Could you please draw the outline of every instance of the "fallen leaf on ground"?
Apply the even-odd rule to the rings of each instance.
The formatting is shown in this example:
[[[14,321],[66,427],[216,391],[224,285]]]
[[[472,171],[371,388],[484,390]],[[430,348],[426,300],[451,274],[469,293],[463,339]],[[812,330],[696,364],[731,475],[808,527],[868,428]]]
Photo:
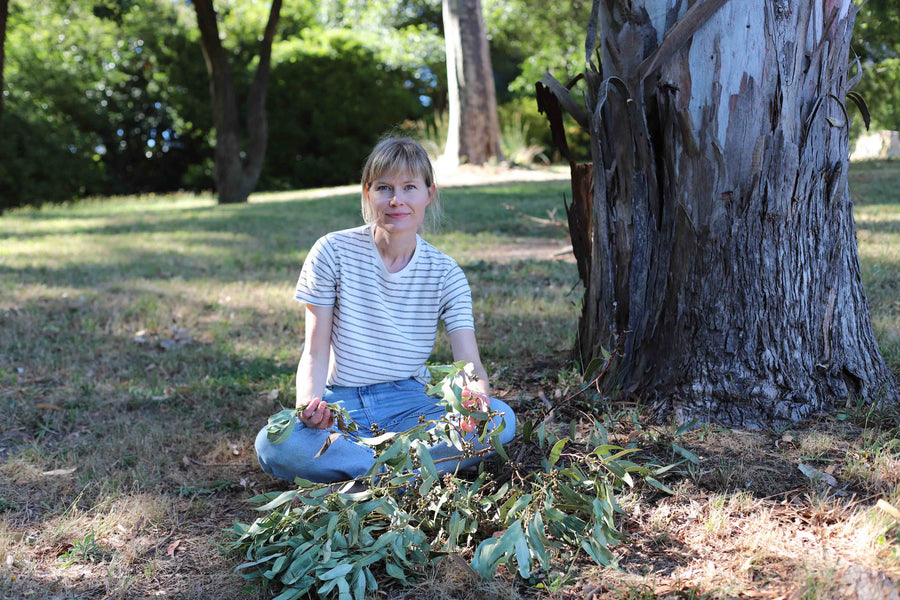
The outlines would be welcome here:
[[[832,487],[837,487],[837,480],[831,475],[808,465],[800,463],[797,468],[806,476],[810,479],[815,482],[821,481]]]
[[[177,550],[180,544],[180,540],[176,540],[172,542],[167,546],[167,550],[166,552],[169,557],[174,557]]]
[[[66,469],[59,469],[47,471],[43,472],[42,475],[47,476],[69,475],[76,471],[77,467]]]

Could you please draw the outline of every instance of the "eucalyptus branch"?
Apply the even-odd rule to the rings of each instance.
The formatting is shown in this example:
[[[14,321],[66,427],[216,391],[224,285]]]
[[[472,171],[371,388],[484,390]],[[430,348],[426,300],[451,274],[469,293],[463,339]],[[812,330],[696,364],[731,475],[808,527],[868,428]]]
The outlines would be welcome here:
[[[362,491],[343,493],[332,485],[307,483],[294,490],[264,494],[251,500],[259,504],[262,515],[250,524],[235,523],[233,548],[247,557],[236,570],[249,580],[269,580],[283,586],[278,600],[296,600],[309,594],[322,600],[335,596],[362,600],[377,588],[384,575],[406,584],[423,573],[419,567],[431,564],[443,556],[468,552],[472,556],[470,569],[483,578],[491,578],[501,564],[527,582],[543,582],[552,589],[567,579],[575,560],[582,552],[601,565],[616,564],[611,548],[625,537],[616,530],[617,494],[638,476],[662,490],[665,486],[649,477],[650,470],[623,458],[639,450],[607,444],[605,428],[597,421],[586,439],[601,441],[596,447],[553,436],[544,423],[526,423],[510,445],[520,445],[512,462],[495,479],[485,467],[473,481],[459,478],[455,472],[439,473],[435,465],[472,456],[482,457],[494,450],[490,447],[432,460],[426,448],[441,441],[465,443],[476,439],[461,428],[459,417],[490,417],[495,415],[465,409],[461,392],[467,376],[459,377],[463,364],[435,368],[442,378],[429,390],[442,395],[449,414],[438,421],[426,421],[410,430],[367,439],[376,452],[376,465],[362,478],[372,484]],[[529,470],[521,463],[527,452],[540,453],[542,468]],[[479,425],[480,440],[487,438],[486,422]],[[561,573],[555,565],[568,565]]]

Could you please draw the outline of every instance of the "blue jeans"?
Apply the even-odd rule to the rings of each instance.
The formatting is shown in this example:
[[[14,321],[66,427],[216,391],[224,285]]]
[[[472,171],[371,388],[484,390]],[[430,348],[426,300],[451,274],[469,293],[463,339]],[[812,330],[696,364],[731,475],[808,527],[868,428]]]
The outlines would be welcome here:
[[[273,444],[268,440],[265,426],[257,435],[255,444],[259,462],[263,470],[279,478],[291,481],[298,477],[315,482],[333,482],[350,480],[364,475],[375,462],[372,448],[354,439],[352,435],[371,436],[375,426],[385,431],[398,432],[406,431],[420,423],[420,417],[430,420],[439,420],[446,410],[425,393],[425,385],[411,379],[359,387],[328,387],[322,400],[343,405],[361,429],[355,434],[340,436],[319,458],[314,458],[330,434],[337,431],[336,426],[328,429],[309,428],[298,421],[290,437],[281,444]],[[499,436],[503,444],[511,441],[515,433],[515,416],[511,408],[501,401],[491,398],[491,409],[503,413],[505,427]],[[481,458],[477,457],[439,462],[435,465],[442,473],[476,465]],[[434,460],[456,456],[461,452],[451,445],[443,443],[431,447],[431,454]],[[486,447],[474,439],[475,451]]]

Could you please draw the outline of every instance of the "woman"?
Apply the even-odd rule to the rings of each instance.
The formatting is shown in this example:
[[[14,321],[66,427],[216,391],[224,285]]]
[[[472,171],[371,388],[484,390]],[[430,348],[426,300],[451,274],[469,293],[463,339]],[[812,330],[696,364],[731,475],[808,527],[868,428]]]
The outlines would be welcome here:
[[[315,456],[335,429],[334,416],[325,404],[337,403],[344,407],[366,437],[374,431],[406,431],[424,420],[438,420],[446,410],[424,392],[430,375],[425,363],[432,351],[439,319],[445,321],[454,360],[472,363],[477,377],[468,387],[489,397],[488,378],[480,358],[474,331],[470,288],[458,264],[417,235],[428,213],[436,216],[439,202],[432,164],[421,145],[407,138],[386,138],[377,145],[368,158],[362,174],[362,212],[366,225],[328,234],[316,242],[303,265],[294,298],[306,304],[305,344],[297,372],[297,409],[303,407],[292,435],[282,444],[271,444],[263,427],[255,441],[259,462],[265,471],[286,480],[298,477],[316,482],[333,482],[354,479],[366,473],[374,462],[372,448],[344,435],[319,456]],[[511,440],[515,431],[515,417],[509,406],[491,397],[489,408],[502,414],[505,426],[499,437],[504,444]],[[460,454],[452,445],[440,444],[430,449],[435,460]],[[472,466],[479,458],[437,462],[443,471]]]

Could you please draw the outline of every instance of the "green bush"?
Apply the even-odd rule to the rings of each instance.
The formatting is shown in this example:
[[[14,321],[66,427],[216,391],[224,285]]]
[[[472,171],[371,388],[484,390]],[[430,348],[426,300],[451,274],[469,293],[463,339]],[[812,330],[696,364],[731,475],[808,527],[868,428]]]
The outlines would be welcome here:
[[[553,144],[549,124],[545,116],[538,112],[534,95],[527,97],[519,97],[503,104],[498,108],[501,131],[504,138],[504,150],[509,159],[512,149],[506,146],[514,141],[510,140],[511,134],[516,133],[521,139],[517,142],[524,147],[533,146],[541,148],[544,156],[554,162],[560,162],[564,159]],[[564,119],[568,144],[576,161],[590,161],[590,136],[566,113]]]
[[[101,189],[105,178],[103,166],[100,162],[91,160],[84,147],[75,149],[71,140],[81,139],[84,146],[92,136],[73,127],[67,128],[52,124],[35,106],[32,111],[11,102],[5,107],[0,130],[0,211],[24,205],[68,200]]]
[[[354,31],[334,30],[322,33],[315,38],[286,41],[274,46],[267,114],[269,122],[269,144],[266,163],[259,185],[259,189],[294,189],[349,183],[357,180],[367,154],[381,136],[408,119],[419,118],[425,110],[409,83],[411,76],[403,71],[388,69],[378,62],[374,51]]]

